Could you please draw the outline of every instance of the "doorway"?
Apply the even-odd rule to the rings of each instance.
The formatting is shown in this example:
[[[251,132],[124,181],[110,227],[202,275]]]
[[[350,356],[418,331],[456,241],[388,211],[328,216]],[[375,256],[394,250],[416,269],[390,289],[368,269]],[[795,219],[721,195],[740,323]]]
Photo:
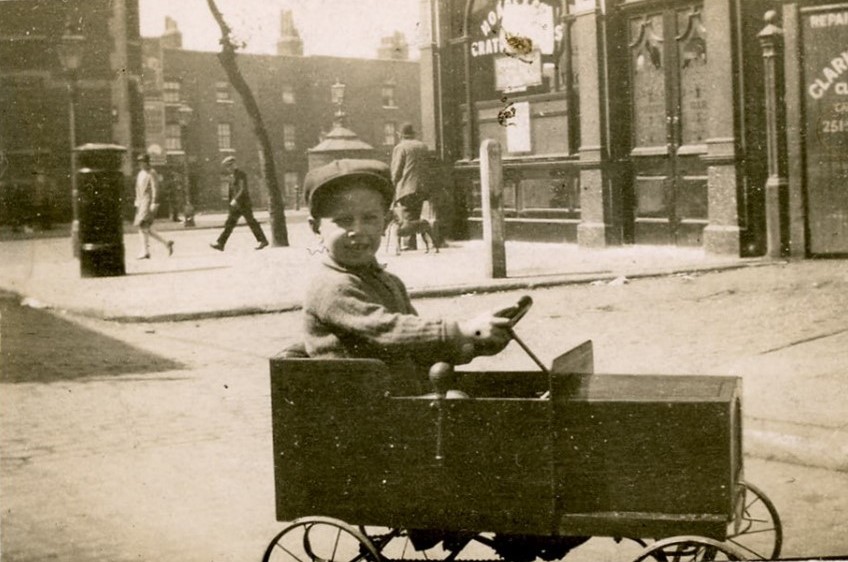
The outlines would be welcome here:
[[[685,246],[702,246],[702,230],[708,224],[707,167],[702,157],[706,154],[708,110],[706,97],[709,80],[707,72],[707,33],[701,13],[703,2],[668,2],[652,3],[651,7],[625,12],[627,31],[630,87],[632,196],[633,239],[636,244],[665,244]]]

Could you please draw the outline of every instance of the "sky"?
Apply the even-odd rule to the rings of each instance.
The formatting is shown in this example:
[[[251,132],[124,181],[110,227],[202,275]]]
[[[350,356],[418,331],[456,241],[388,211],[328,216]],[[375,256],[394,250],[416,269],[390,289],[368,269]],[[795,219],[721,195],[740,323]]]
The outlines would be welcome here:
[[[279,30],[281,9],[289,9],[293,12],[295,24],[304,43],[304,55],[319,55],[374,58],[381,38],[399,31],[405,33],[412,58],[417,57],[419,10],[420,0],[217,0],[217,4],[238,38],[248,43],[243,52],[275,54]],[[184,49],[217,51],[220,32],[208,8],[206,0],[139,0],[142,36],[160,36],[164,30],[165,17],[169,16],[176,21],[183,36]]]

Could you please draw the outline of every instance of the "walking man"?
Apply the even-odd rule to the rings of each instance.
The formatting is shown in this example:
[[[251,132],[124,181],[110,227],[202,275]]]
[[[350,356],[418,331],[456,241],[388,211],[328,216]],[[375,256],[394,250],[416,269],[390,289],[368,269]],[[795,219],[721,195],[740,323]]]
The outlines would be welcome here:
[[[402,139],[393,149],[391,164],[392,181],[395,187],[395,198],[401,223],[420,220],[423,204],[428,196],[426,181],[428,169],[426,169],[429,158],[428,148],[422,141],[415,139],[415,132],[412,123],[404,123],[401,128]],[[417,248],[415,234],[406,237],[402,244],[402,250],[413,250]]]
[[[222,162],[228,182],[229,207],[228,214],[224,227],[216,242],[210,245],[214,250],[223,251],[227,241],[238,221],[239,217],[243,216],[255,237],[258,243],[255,249],[260,250],[267,247],[269,243],[260,225],[253,216],[246,174],[235,166],[236,160],[234,156],[227,156]]]
[[[162,244],[167,250],[169,256],[173,254],[174,242],[164,238],[152,229],[158,207],[157,198],[159,194],[159,175],[150,165],[150,157],[147,153],[138,157],[140,169],[136,177],[135,188],[135,201],[136,213],[133,225],[138,226],[141,246],[137,259],[150,259],[149,238],[153,238]]]

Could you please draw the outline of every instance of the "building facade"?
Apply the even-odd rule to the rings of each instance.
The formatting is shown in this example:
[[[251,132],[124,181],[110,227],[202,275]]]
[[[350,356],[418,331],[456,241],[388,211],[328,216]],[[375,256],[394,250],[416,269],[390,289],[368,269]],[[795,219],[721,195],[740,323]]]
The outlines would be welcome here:
[[[81,65],[76,73],[75,136],[77,146],[87,143],[115,143],[128,148],[123,168],[128,179],[132,172],[132,153],[143,150],[143,115],[140,89],[141,57],[137,0],[1,0],[0,5],[0,202],[0,222],[16,224],[27,219],[41,199],[47,203],[52,220],[67,221],[71,219],[71,153],[69,81],[58,56],[60,40],[68,33],[83,37]]]
[[[301,56],[302,46],[290,14],[283,12],[281,20],[281,34],[277,55],[238,54],[238,64],[257,101],[274,150],[278,186],[282,189],[287,209],[301,206],[303,178],[308,170],[308,150],[318,145],[333,126],[334,116],[341,108],[347,116],[346,126],[374,148],[378,157],[388,160],[402,122],[420,125],[419,71],[417,62],[407,60],[361,59],[320,56]],[[227,155],[237,155],[240,167],[248,173],[252,200],[257,207],[267,205],[267,194],[262,173],[262,155],[249,118],[238,95],[231,87],[215,53],[182,50],[176,23],[168,22],[164,36],[144,39],[144,89],[147,147],[171,186],[181,186],[187,173],[193,207],[200,210],[226,209],[226,189],[220,177],[220,161]]]
[[[760,255],[766,251],[765,184],[768,176],[764,99],[763,56],[758,34],[764,26],[763,15],[775,2],[759,0],[421,0],[422,20],[425,24],[421,61],[424,136],[450,169],[460,217],[468,217],[454,225],[456,232],[473,236],[480,232],[478,148],[482,139],[495,138],[502,146],[508,237],[571,242],[590,247],[626,244],[658,244],[697,247],[721,254]]]

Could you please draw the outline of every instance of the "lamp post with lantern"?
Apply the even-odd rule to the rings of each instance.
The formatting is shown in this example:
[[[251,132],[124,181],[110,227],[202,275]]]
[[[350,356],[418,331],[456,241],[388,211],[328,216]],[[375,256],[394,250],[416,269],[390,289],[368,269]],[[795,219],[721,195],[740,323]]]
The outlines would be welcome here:
[[[83,51],[85,38],[74,30],[69,23],[59,43],[57,49],[61,65],[67,78],[69,97],[68,111],[69,117],[69,138],[71,195],[72,211],[71,240],[73,255],[78,258],[80,254],[79,229],[79,195],[76,174],[77,170],[75,150],[76,144],[76,131],[75,108],[77,96],[77,73],[82,63]]]
[[[183,154],[183,175],[184,197],[184,227],[195,227],[194,210],[191,192],[191,185],[189,177],[189,170],[187,132],[187,128],[193,117],[193,110],[187,103],[182,103],[178,110],[178,119],[181,134]]]
[[[338,126],[344,126],[344,122],[345,114],[342,108],[344,102],[344,98],[346,87],[347,86],[336,77],[336,82],[331,87],[331,102],[336,105],[335,120],[338,124]]]

